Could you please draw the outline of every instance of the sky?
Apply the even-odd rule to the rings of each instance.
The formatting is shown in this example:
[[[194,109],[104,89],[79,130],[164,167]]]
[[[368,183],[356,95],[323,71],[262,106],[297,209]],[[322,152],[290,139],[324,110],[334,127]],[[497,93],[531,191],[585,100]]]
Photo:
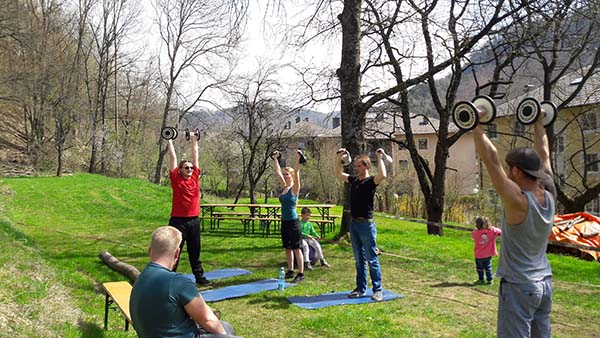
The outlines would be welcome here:
[[[335,40],[328,43],[316,41],[300,51],[281,43],[286,37],[285,33],[290,25],[295,24],[299,19],[311,14],[310,9],[305,9],[299,5],[286,3],[286,9],[278,11],[272,7],[267,7],[267,0],[250,0],[250,6],[248,10],[248,20],[241,44],[238,49],[239,61],[235,71],[239,75],[248,75],[256,71],[261,63],[280,66],[293,64],[297,66],[312,65],[318,67],[329,66],[335,68],[339,66],[341,44]],[[150,1],[142,1],[143,10],[140,21],[141,25],[132,36],[130,45],[132,49],[142,49],[147,51],[148,57],[143,58],[145,64],[149,59],[154,58],[160,47],[160,39],[155,17],[156,15]],[[301,79],[292,68],[285,66],[277,73],[276,78],[280,85],[278,89],[279,94],[297,92],[297,83]],[[314,109],[326,113],[337,109],[337,102],[331,103],[317,104]],[[225,104],[222,95],[214,94],[210,97],[221,104]]]

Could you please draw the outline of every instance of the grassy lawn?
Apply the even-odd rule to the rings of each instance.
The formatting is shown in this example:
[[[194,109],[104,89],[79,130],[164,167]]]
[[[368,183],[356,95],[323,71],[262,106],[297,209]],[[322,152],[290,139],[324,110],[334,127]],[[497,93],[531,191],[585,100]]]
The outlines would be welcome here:
[[[85,174],[78,175],[59,178],[22,178],[0,179],[0,337],[135,337],[135,332],[123,332],[123,319],[117,312],[110,312],[109,331],[103,331],[104,296],[98,287],[102,282],[127,279],[103,263],[97,255],[105,249],[122,261],[142,269],[148,262],[146,251],[152,230],[167,223],[170,209],[170,188],[157,186],[141,180],[117,179]],[[470,232],[446,229],[443,237],[427,236],[425,225],[377,216],[378,244],[385,252],[380,257],[384,279],[384,288],[402,294],[405,298],[374,304],[329,307],[317,310],[304,310],[290,304],[285,297],[316,295],[329,292],[350,291],[354,286],[354,264],[351,249],[347,243],[323,242],[323,249],[332,269],[316,266],[301,285],[279,292],[273,291],[210,304],[245,337],[495,337],[497,285],[476,287],[471,284],[476,278]],[[554,337],[600,337],[600,301],[600,264],[571,257],[550,254],[555,289],[552,325]],[[202,235],[202,260],[206,271],[236,267],[251,270],[253,274],[216,281],[214,288],[267,278],[276,278],[279,267],[285,265],[285,256],[278,236],[242,235],[240,221],[224,222],[220,231],[205,230]],[[190,273],[185,251],[180,266],[180,272]],[[226,202],[213,198],[207,198],[205,202]],[[341,206],[331,212],[340,215]]]

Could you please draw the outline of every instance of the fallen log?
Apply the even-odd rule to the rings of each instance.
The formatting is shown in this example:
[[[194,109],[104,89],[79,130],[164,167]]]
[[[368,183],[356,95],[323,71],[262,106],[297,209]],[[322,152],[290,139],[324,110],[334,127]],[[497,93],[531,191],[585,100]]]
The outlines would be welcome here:
[[[140,273],[138,269],[131,265],[124,263],[120,261],[109,253],[109,252],[105,250],[99,253],[99,258],[103,260],[106,264],[114,270],[119,272],[129,278],[132,283],[134,283]]]

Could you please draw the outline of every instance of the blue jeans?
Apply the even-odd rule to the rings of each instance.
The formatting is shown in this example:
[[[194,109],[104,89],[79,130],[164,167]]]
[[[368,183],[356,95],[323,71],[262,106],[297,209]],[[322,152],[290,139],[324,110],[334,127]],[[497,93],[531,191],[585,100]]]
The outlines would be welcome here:
[[[370,276],[373,284],[373,292],[382,290],[382,275],[380,265],[376,251],[376,239],[377,233],[375,223],[371,222],[357,222],[353,221],[350,226],[350,236],[355,260],[356,274],[356,288],[363,293],[367,288],[367,273],[366,266],[368,263]]]
[[[476,263],[476,269],[478,274],[479,280],[483,281],[484,279],[484,271],[485,273],[485,277],[487,277],[487,281],[492,281],[493,279],[492,268],[492,262],[491,257],[486,257],[488,258],[477,258],[475,259]]]
[[[526,283],[511,283],[502,279],[499,290],[498,316],[497,323],[497,337],[501,338],[508,337],[551,337],[550,314],[552,306],[552,302],[553,290],[551,277],[547,277],[541,281]]]

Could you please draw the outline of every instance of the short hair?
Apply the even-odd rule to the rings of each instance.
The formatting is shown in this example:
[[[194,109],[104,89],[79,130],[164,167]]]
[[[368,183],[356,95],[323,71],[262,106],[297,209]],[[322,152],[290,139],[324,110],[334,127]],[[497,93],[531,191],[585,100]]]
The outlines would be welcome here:
[[[177,229],[171,226],[163,226],[158,228],[153,232],[150,246],[153,253],[158,256],[161,256],[174,253],[179,246],[182,240],[182,236],[181,232]]]
[[[475,220],[475,224],[477,229],[481,230],[484,229],[489,229],[489,227],[490,227],[488,218],[483,216],[477,216]]]
[[[191,162],[187,160],[181,160],[178,165],[178,168],[181,169],[185,163],[189,162],[190,164]]]
[[[362,164],[368,168],[371,168],[371,161],[369,156],[364,154],[361,154],[356,157],[354,161],[357,162],[362,162]]]
[[[303,207],[301,210],[301,214],[311,214],[311,212],[310,208],[306,207]]]

